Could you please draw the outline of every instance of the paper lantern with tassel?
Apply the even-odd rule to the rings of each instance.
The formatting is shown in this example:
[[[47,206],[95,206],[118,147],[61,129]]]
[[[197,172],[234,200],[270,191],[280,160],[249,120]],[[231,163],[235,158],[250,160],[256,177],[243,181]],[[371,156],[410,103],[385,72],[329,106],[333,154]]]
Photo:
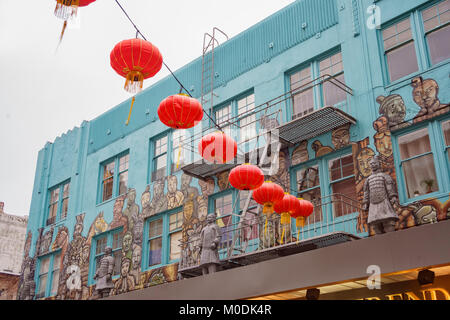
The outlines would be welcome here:
[[[314,205],[309,201],[302,198],[298,198],[299,202],[299,204],[296,210],[290,213],[291,217],[296,219],[297,234],[300,229],[304,227],[306,218],[312,214],[314,210]],[[297,237],[298,239],[298,234]]]
[[[262,170],[258,167],[254,165],[248,164],[243,164],[234,168],[230,171],[228,179],[231,185],[235,188],[239,190],[253,190],[260,187],[264,182],[264,175]]]
[[[162,66],[163,60],[162,56],[158,48],[148,41],[136,38],[134,39],[124,40],[115,45],[110,54],[110,59],[111,67],[120,75],[126,79],[124,87],[125,90],[131,93],[137,93],[141,91],[143,87],[143,81],[157,74],[160,70]],[[130,119],[132,108],[136,97],[133,96],[131,105],[126,125],[128,125]]]
[[[277,184],[270,181],[265,181],[261,186],[253,191],[253,199],[259,204],[263,205],[263,212],[266,216],[265,229],[265,233],[267,233],[267,223],[270,216],[274,211],[274,204],[279,201],[283,199],[284,195],[284,191],[282,187]]]
[[[216,162],[220,164],[226,163],[234,159],[237,153],[237,144],[235,140],[222,132],[218,131],[207,135],[202,138],[198,145],[198,150],[203,159],[213,163]]]
[[[279,201],[274,204],[274,211],[282,216],[281,217],[280,222],[283,227],[281,238],[281,245],[285,241],[284,237],[286,233],[286,229],[289,224],[290,226],[291,220],[291,213],[296,212],[299,208],[300,203],[298,199],[294,196],[289,194],[290,193],[285,193],[283,199]]]
[[[176,129],[188,129],[198,124],[203,119],[203,109],[200,103],[197,99],[190,97],[185,94],[179,94],[175,95],[172,95],[163,100],[160,104],[157,111],[160,121],[169,127]]]
[[[55,16],[63,20],[64,20],[63,28],[61,34],[60,39],[60,43],[63,37],[65,30],[67,26],[67,20],[71,18],[76,17],[77,13],[78,7],[83,7],[87,6],[97,0],[56,0],[56,7],[54,11]]]

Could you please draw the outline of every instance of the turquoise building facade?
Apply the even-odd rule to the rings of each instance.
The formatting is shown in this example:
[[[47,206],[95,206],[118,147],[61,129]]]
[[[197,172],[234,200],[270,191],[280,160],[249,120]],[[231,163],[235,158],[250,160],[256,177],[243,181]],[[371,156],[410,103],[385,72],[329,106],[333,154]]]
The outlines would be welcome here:
[[[332,232],[344,232],[363,239],[373,236],[374,232],[367,223],[367,213],[361,210],[364,180],[372,173],[368,162],[376,155],[380,158],[383,171],[393,177],[398,195],[398,230],[446,220],[450,215],[450,89],[450,1],[338,0],[298,0],[214,49],[214,98],[212,107],[204,102],[205,111],[221,126],[229,128],[239,144],[242,163],[250,150],[264,147],[263,129],[278,129],[280,140],[279,168],[265,177],[282,185],[285,191],[312,201],[316,208],[308,223],[298,235],[293,220],[291,237],[303,241]],[[231,167],[200,170],[197,146],[199,137],[216,129],[206,116],[201,125],[183,133],[168,128],[159,121],[157,111],[159,103],[168,96],[180,92],[180,87],[173,77],[169,76],[137,94],[130,123],[125,125],[131,100],[125,101],[94,119],[86,121],[45,145],[38,154],[19,294],[20,299],[96,299],[94,274],[106,246],[111,246],[116,261],[111,295],[118,295],[178,280],[180,271],[194,266],[199,253],[195,247],[188,247],[199,234],[207,213],[215,213],[223,232],[231,232],[244,212],[246,193],[239,193],[227,183],[227,175]],[[193,97],[202,99],[202,65],[209,56],[198,58],[174,73]],[[256,251],[261,238],[255,233],[246,252]],[[270,128],[262,119],[265,114],[273,121]],[[231,240],[231,233],[221,239],[224,246]],[[257,135],[263,142],[253,142]]]

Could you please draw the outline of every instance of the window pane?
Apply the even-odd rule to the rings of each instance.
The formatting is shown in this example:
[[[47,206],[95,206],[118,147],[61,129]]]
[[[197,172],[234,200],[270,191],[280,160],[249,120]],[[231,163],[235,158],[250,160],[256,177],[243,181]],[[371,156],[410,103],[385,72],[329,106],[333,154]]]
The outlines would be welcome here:
[[[103,178],[104,180],[114,176],[114,171],[115,163],[113,162],[110,163],[103,166]]]
[[[321,191],[320,186],[309,191],[301,193],[299,193],[299,197],[300,197],[311,202],[314,206],[314,210],[312,215],[307,218],[306,223],[308,224],[312,224],[318,222],[322,220],[321,196]]]
[[[228,215],[232,213],[232,196],[231,194],[223,197],[217,198],[215,201],[215,211],[217,215],[218,216],[222,216]]]
[[[179,259],[180,255],[181,248],[180,247],[180,242],[182,234],[182,232],[180,231],[178,232],[172,233],[170,236],[170,260],[172,260]]]
[[[450,120],[449,120],[442,123],[442,127],[444,135],[445,141],[446,146],[450,146]]]
[[[216,120],[217,124],[219,124],[219,125],[225,122],[230,119],[231,115],[231,106],[227,106],[220,109],[215,112]]]
[[[165,136],[155,141],[155,156],[161,155],[162,154],[166,152],[167,152],[167,136]]]
[[[111,179],[104,180],[103,183],[103,195],[102,200],[105,201],[111,198],[112,198],[113,188],[113,178],[109,178]]]
[[[68,203],[69,199],[64,199],[62,203],[61,219],[63,219],[67,217],[68,205]]]
[[[113,236],[113,240],[112,249],[115,250],[119,248],[121,248],[122,242],[122,234],[120,233],[115,233]]]
[[[450,25],[443,28],[433,32],[427,35],[427,41],[429,48],[431,61],[433,65],[450,58]]]
[[[157,180],[163,178],[166,174],[167,155],[165,153],[164,155],[159,157],[155,159],[155,170],[153,173],[153,180]]]
[[[232,229],[233,228],[232,223],[232,217],[233,216],[229,215],[228,216],[217,219],[217,225],[219,226],[221,233],[221,238],[220,243],[222,248],[231,242],[233,234]]]
[[[240,128],[241,126],[240,133],[241,137],[240,138],[241,141],[246,141],[256,137],[256,115],[254,114],[241,119],[240,120]]]
[[[402,163],[403,172],[407,189],[408,198],[412,198],[416,196],[426,194],[437,191],[438,187],[435,170],[433,157],[431,153],[427,155],[423,156],[406,161]]]
[[[70,183],[66,183],[63,188],[63,198],[65,198],[69,197],[69,193]]]
[[[333,106],[344,101],[346,101],[346,92],[335,85],[336,81],[330,80],[332,81],[327,81],[323,83],[323,88],[324,106]],[[345,83],[344,75],[342,74],[335,78],[336,79],[340,81],[340,82]]]
[[[169,231],[172,231],[182,227],[183,220],[183,212],[179,212],[169,216]]]
[[[47,281],[47,274],[46,274],[39,276],[39,283],[38,294],[40,298],[45,296],[45,293]]]
[[[151,238],[156,237],[162,235],[163,221],[162,219],[158,219],[160,220],[155,220],[150,222],[149,225],[149,237]]]
[[[388,50],[397,45],[399,45],[404,42],[412,39],[412,34],[410,28],[410,19],[408,18],[384,30],[383,31],[384,50]]]
[[[50,257],[48,257],[41,260],[40,269],[40,274],[43,274],[48,273],[49,269],[50,261]]]
[[[387,58],[387,62],[389,70],[390,80],[391,82],[401,78],[414,72],[418,71],[418,67],[416,54],[414,44],[414,42],[409,42],[411,43],[406,44],[387,53],[386,54]]]
[[[104,238],[97,239],[96,244],[96,255],[103,253],[105,250],[106,245],[107,241],[107,239],[106,237],[102,237]]]
[[[254,109],[254,94],[252,94],[238,101],[238,115],[242,115],[242,114],[251,110]]]
[[[121,251],[120,249],[113,252],[114,264],[113,276],[121,274],[120,273],[121,262],[122,256],[122,249]]]
[[[119,172],[121,172],[127,170],[128,170],[129,162],[129,155],[124,155],[126,156],[121,157],[119,161]]]
[[[400,152],[401,159],[404,160],[424,153],[431,152],[431,148],[427,128],[424,128],[419,130],[409,133],[399,137],[398,140]]]
[[[52,296],[57,294],[59,283],[59,277],[60,273],[59,269],[54,271],[53,272],[52,274],[51,291],[50,295]]]
[[[329,168],[331,181],[341,179],[354,174],[353,160],[353,156],[351,154],[332,160],[329,161]]]
[[[127,191],[128,173],[128,171],[125,171],[119,175],[119,194],[125,194]]]
[[[338,217],[355,212],[355,208],[351,202],[348,198],[355,200],[357,199],[354,177],[348,179],[334,183],[332,185],[332,194],[336,195],[333,199],[333,208],[334,216]]]
[[[316,165],[311,167],[300,169],[302,170],[297,171],[297,178],[299,191],[309,189],[314,187],[319,186],[320,182],[319,181],[319,170],[318,165]]]
[[[149,266],[151,266],[156,265],[161,263],[161,258],[162,242],[162,238],[155,238],[157,239],[150,240],[149,257]]]
[[[59,191],[60,191],[59,187],[51,191],[50,202],[50,203],[54,203],[58,202],[59,198]]]
[[[250,192],[251,191],[242,190],[239,192],[240,198],[240,210],[243,210],[249,194]],[[251,196],[248,208],[256,207],[257,205],[256,201]]]
[[[312,112],[314,109],[314,101],[313,90],[312,88],[307,90],[293,96],[293,119],[304,116],[305,115]]]
[[[49,212],[49,221],[51,218],[55,218],[57,213],[57,203],[50,205]],[[52,224],[54,221],[54,219],[52,219]]]

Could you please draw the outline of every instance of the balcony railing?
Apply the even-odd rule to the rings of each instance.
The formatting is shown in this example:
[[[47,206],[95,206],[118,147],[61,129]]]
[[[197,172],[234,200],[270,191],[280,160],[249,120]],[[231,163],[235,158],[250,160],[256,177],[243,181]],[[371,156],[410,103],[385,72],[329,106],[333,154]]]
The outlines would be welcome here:
[[[340,194],[334,194],[323,198],[316,202],[313,214],[307,218],[304,227],[297,229],[293,218],[291,224],[285,225],[280,224],[280,216],[274,212],[267,220],[264,215],[247,211],[243,217],[237,215],[236,223],[221,229],[221,240],[219,246],[219,253],[222,269],[255,263],[285,255],[297,253],[343,242],[358,239],[366,235],[357,232],[356,228],[358,215],[361,210],[358,202]],[[200,234],[193,234],[188,241],[180,244],[182,252],[179,268],[179,272],[185,276],[194,276],[202,274],[199,264],[200,260]],[[321,218],[317,219],[317,211],[321,212]]]

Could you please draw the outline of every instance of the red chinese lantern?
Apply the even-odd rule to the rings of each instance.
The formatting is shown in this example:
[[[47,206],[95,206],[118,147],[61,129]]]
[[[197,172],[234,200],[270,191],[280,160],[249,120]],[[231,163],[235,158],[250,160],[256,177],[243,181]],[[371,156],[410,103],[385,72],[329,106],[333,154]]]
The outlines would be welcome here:
[[[157,110],[159,118],[166,126],[176,129],[187,129],[193,127],[203,119],[203,109],[199,101],[184,94],[176,94],[168,97],[161,102]]]
[[[283,199],[284,195],[284,191],[282,187],[277,184],[270,181],[265,181],[261,186],[253,191],[253,199],[259,204],[263,205],[263,213],[269,216],[275,211],[273,207],[275,203]]]
[[[281,215],[281,218],[280,223],[282,224],[283,228],[282,234],[281,237],[281,245],[283,242],[284,236],[286,232],[286,226],[290,224],[291,217],[290,215],[298,210],[300,205],[299,200],[294,196],[287,193],[286,192],[283,198],[283,199],[279,201],[274,204],[274,211]]]
[[[110,59],[111,67],[120,75],[126,79],[124,87],[125,90],[131,93],[136,93],[142,90],[143,86],[143,81],[157,74],[161,68],[163,61],[162,56],[158,48],[151,43],[145,40],[136,38],[134,39],[124,40],[115,45],[110,55]],[[126,123],[128,125],[135,97],[133,97],[129,113],[128,119]]]
[[[200,155],[206,160],[210,162],[217,162],[223,164],[228,162],[235,158],[237,151],[237,145],[236,141],[224,133],[219,131],[207,135],[202,138],[198,145],[198,150]]]
[[[264,175],[262,170],[258,167],[254,165],[248,164],[242,164],[232,169],[229,174],[229,181],[232,186],[237,189],[242,190],[253,190],[260,187],[264,182]]]
[[[76,16],[78,7],[83,7],[87,6],[97,0],[56,0],[56,7],[54,11],[55,16],[63,20],[64,20],[63,28],[61,34],[60,39],[60,43],[63,37],[65,30],[67,26],[67,20],[71,18]]]
[[[314,210],[314,208],[313,204],[309,201],[302,198],[298,198],[299,202],[298,209],[290,213],[291,217],[296,219],[296,224],[297,228],[301,228],[304,227],[305,222],[306,218],[312,214]]]

